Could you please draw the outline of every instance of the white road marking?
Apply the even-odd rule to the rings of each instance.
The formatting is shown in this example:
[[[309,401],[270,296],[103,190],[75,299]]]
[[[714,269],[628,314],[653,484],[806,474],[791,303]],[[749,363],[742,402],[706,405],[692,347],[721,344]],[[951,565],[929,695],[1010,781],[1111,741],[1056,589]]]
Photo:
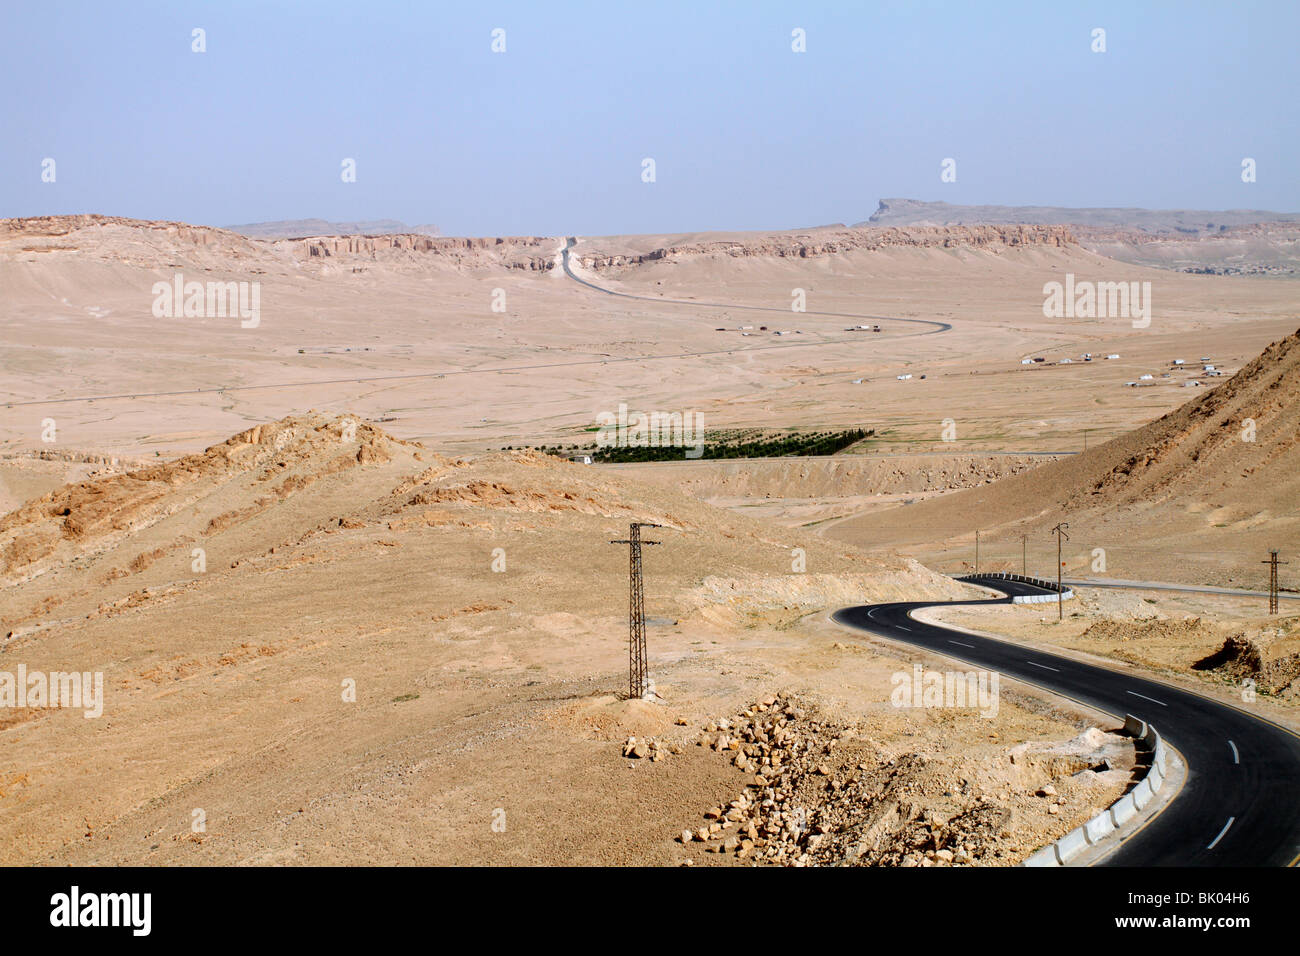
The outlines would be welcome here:
[[[950,640],[949,643],[950,643],[969,648],[974,648],[974,645],[967,644],[960,642]]]
[[[898,628],[902,630],[906,631],[910,633],[911,629],[901,625],[898,625]]]
[[[1139,697],[1157,704],[1161,706],[1167,706],[1167,704],[1133,691],[1128,691],[1129,694]]]
[[[1040,664],[1036,662],[1030,661],[1025,661],[1034,666],[1035,666],[1055,672],[1060,673],[1059,669]]]
[[[1240,764],[1239,754],[1234,742],[1230,739],[1228,743],[1233,752],[1234,758],[1234,764]]]
[[[1213,849],[1218,842],[1219,842],[1235,820],[1235,817],[1230,817],[1223,828],[1211,843],[1207,846],[1207,850]]]

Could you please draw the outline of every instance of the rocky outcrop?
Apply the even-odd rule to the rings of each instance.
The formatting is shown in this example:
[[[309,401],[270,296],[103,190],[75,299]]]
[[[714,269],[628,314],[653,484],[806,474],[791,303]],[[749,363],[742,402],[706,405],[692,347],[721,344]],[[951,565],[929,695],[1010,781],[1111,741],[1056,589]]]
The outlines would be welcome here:
[[[539,237],[435,237],[413,234],[361,236],[356,235],[316,237],[276,241],[275,246],[301,261],[336,258],[362,258],[375,260],[420,255],[433,255],[456,264],[482,264],[486,256],[509,268],[533,271],[547,271],[554,267],[556,240]]]

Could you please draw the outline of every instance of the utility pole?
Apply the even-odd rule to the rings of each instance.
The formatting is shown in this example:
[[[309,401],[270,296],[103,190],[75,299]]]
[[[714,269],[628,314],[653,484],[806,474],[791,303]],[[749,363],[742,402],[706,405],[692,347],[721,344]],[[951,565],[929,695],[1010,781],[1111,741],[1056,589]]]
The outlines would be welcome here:
[[[1027,577],[1027,533],[1022,536],[1022,574]]]
[[[649,685],[647,652],[646,648],[641,546],[661,543],[656,541],[642,541],[640,534],[641,527],[661,527],[661,525],[645,522],[631,522],[629,528],[629,539],[613,540],[609,543],[629,545],[629,699],[640,699],[646,695]]]
[[[1070,540],[1064,529],[1068,527],[1068,523],[1062,522],[1052,529],[1052,533],[1058,534],[1058,559],[1057,563],[1058,593],[1058,621],[1063,620],[1063,611],[1062,566],[1061,556],[1062,552],[1062,540]]]
[[[1269,599],[1269,615],[1276,615],[1279,611],[1279,595],[1278,566],[1287,564],[1290,562],[1278,561],[1279,553],[1277,549],[1270,549],[1270,558],[1262,563],[1270,564]]]
[[[979,539],[980,533],[977,529],[975,533],[975,574],[978,575],[979,571]]]

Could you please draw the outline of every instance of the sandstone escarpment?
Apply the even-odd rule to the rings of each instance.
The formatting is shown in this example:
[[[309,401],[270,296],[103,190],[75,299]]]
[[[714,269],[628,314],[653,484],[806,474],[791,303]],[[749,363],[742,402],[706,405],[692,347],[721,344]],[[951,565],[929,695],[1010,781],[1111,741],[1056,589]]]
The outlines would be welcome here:
[[[656,261],[708,256],[797,258],[806,259],[860,250],[871,251],[886,248],[985,248],[1038,246],[1056,248],[1076,245],[1076,238],[1066,226],[1011,225],[1007,226],[987,226],[888,228],[857,228],[816,235],[795,233],[754,237],[740,241],[724,240],[667,245],[639,254],[612,254],[590,253],[579,256],[582,266],[596,270],[634,266]]]
[[[453,264],[481,264],[488,258],[508,268],[532,271],[546,271],[553,268],[556,240],[539,237],[433,237],[415,234],[368,236],[334,236],[281,240],[275,243],[277,249],[287,252],[300,262],[316,259],[361,259],[378,260],[402,259],[431,254]]]

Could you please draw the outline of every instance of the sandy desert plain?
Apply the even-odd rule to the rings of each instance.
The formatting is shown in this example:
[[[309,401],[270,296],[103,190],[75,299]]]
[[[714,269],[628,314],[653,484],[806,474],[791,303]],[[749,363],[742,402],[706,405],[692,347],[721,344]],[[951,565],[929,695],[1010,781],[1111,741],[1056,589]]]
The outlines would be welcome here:
[[[1070,520],[1065,574],[1260,589],[1267,547],[1296,554],[1300,279],[1194,274],[1159,267],[1197,244],[1181,235],[1162,252],[1119,231],[1085,242],[1065,225],[870,225],[769,233],[571,238],[567,237],[459,239],[417,235],[256,239],[205,226],[86,216],[0,221],[0,667],[104,673],[103,716],[30,706],[0,712],[0,863],[13,864],[1013,864],[1106,806],[1129,785],[1132,759],[1111,718],[1006,680],[996,712],[891,707],[892,674],[944,660],[837,626],[827,614],[850,603],[979,595],[946,575],[972,567],[978,530],[983,568],[1048,572],[1055,564],[1054,523]],[[1061,624],[1040,606],[931,611],[944,620],[1133,669],[1234,701],[1245,678],[1259,681],[1261,713],[1300,728],[1300,628],[1292,600],[1270,619],[1261,598],[1083,588]],[[871,438],[831,457],[579,465],[534,449],[588,444],[596,417],[619,407],[699,414],[709,430],[875,429]],[[647,632],[657,700],[627,700],[626,549],[611,545],[633,520],[663,524],[645,558]],[[1151,282],[1150,325],[1137,329],[1128,317],[1045,318],[1044,283],[1078,281]],[[154,286],[184,280],[260,283],[258,317],[154,317]],[[787,773],[785,808],[758,809],[743,794],[762,770],[732,746],[736,722],[759,722]],[[1241,240],[1294,250],[1295,225]],[[1229,257],[1235,234],[1199,240]]]

